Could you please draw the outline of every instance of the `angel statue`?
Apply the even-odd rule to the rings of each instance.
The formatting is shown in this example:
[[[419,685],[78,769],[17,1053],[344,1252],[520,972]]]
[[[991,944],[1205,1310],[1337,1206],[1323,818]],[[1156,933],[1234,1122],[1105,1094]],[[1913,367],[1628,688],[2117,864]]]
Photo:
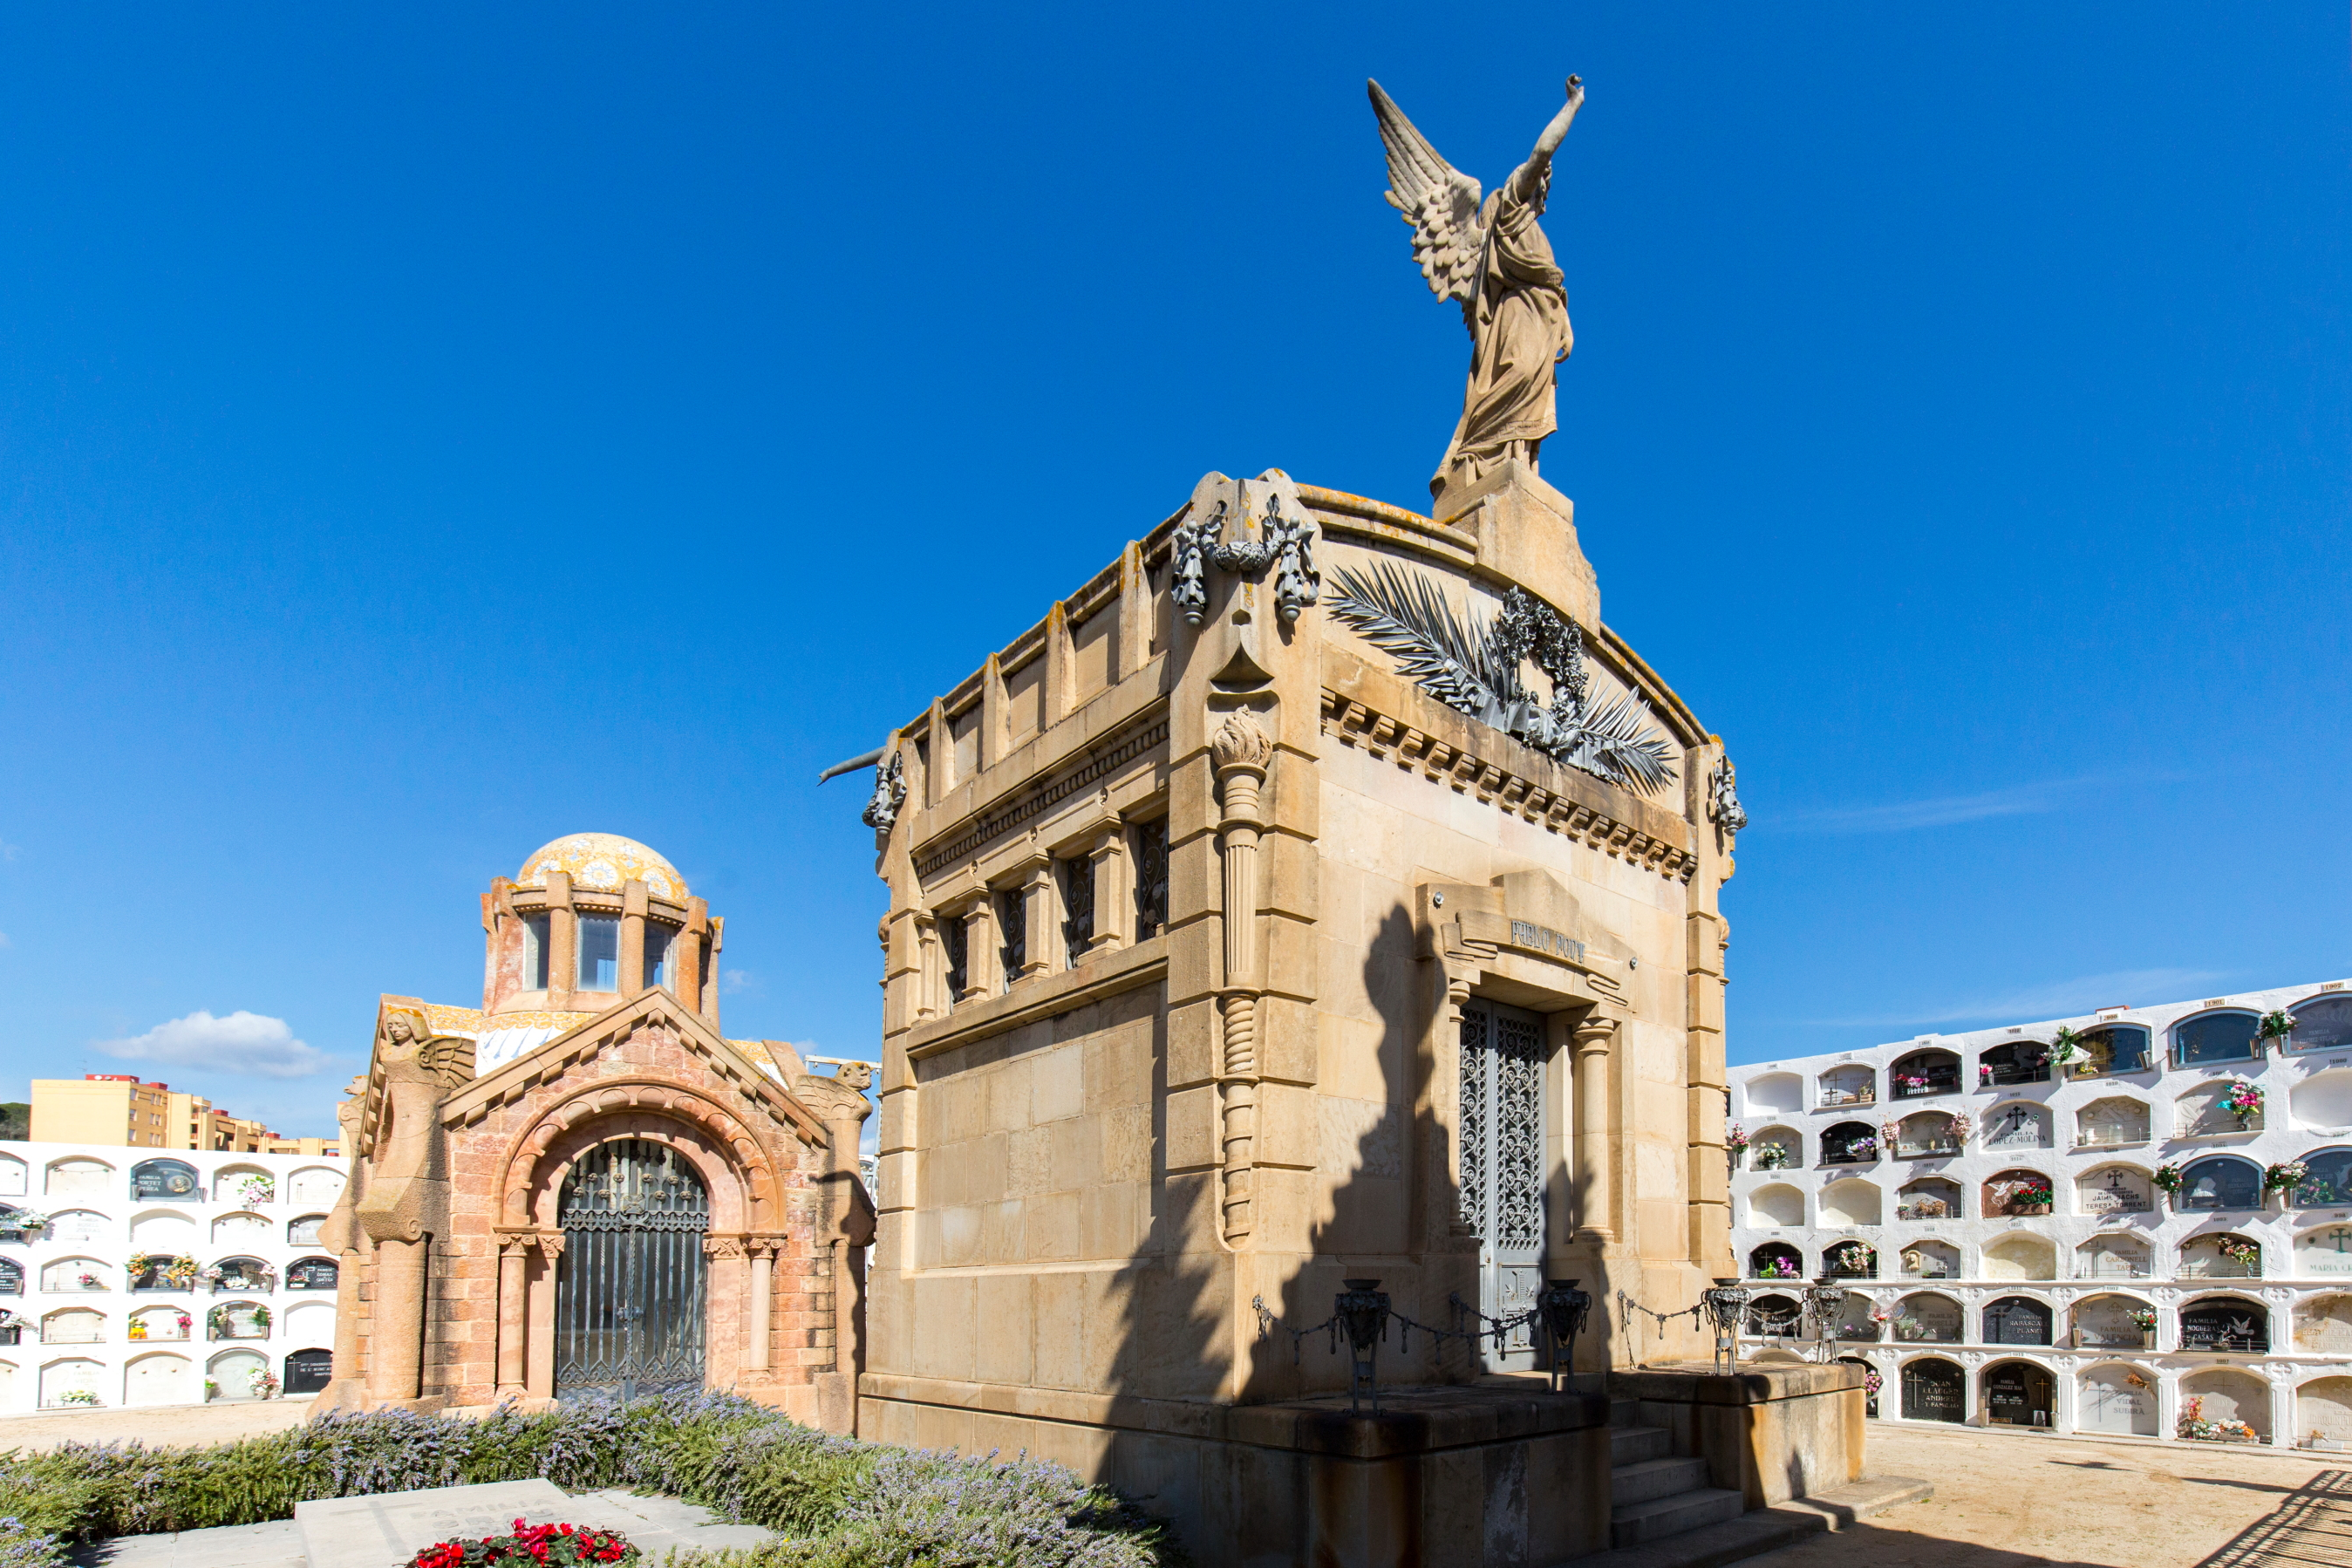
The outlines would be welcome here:
[[[1482,204],[1479,182],[1450,166],[1375,81],[1367,82],[1386,155],[1391,188],[1385,197],[1414,229],[1413,252],[1433,293],[1460,303],[1474,345],[1463,414],[1431,487],[1433,495],[1474,482],[1516,457],[1534,471],[1540,442],[1556,429],[1555,366],[1573,346],[1563,279],[1541,226],[1553,156],[1584,100],[1580,77],[1568,78],[1565,104],[1541,133],[1530,156]]]

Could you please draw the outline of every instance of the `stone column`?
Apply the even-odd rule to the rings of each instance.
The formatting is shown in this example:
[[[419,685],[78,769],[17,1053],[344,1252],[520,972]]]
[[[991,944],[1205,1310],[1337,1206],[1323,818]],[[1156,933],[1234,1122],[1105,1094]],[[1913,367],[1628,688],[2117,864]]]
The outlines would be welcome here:
[[[423,1337],[426,1309],[428,1237],[411,1240],[391,1239],[377,1241],[369,1385],[371,1400],[377,1402],[404,1402],[420,1397]]]
[[[570,1010],[577,970],[577,924],[571,896],[571,880],[567,873],[553,870],[547,875],[545,893],[549,926],[547,942],[549,974],[548,1006],[555,1010]]]
[[[1578,1134],[1575,1150],[1580,1201],[1577,1240],[1603,1242],[1612,1240],[1610,1144],[1611,1076],[1610,1057],[1618,1022],[1595,1011],[1575,1027],[1574,1036]]]
[[[1040,852],[1024,863],[1020,869],[1020,895],[1024,932],[1024,963],[1013,979],[1016,982],[1053,973],[1061,967],[1058,959],[1062,944],[1061,914],[1059,892],[1051,857]]]
[[[562,1231],[541,1231],[530,1238],[541,1262],[527,1274],[524,1382],[527,1394],[533,1398],[552,1398],[555,1393],[554,1333],[560,1265],[566,1239]]]
[[[499,1260],[498,1307],[497,1390],[500,1396],[523,1394],[525,1374],[527,1271],[530,1244],[525,1237],[508,1235],[501,1239]]]
[[[1222,863],[1224,983],[1219,993],[1223,1030],[1221,1074],[1224,1236],[1235,1244],[1252,1233],[1257,1078],[1256,1011],[1261,987],[1257,937],[1258,849],[1263,823],[1259,796],[1273,747],[1268,737],[1251,714],[1238,710],[1228,717],[1211,740],[1211,752],[1223,795],[1219,832]]]
[[[994,894],[992,889],[962,914],[966,935],[966,984],[957,999],[968,1002],[986,999],[1003,991],[1003,975]]]
[[[1093,937],[1087,953],[1115,951],[1133,943],[1135,924],[1134,863],[1128,848],[1125,826],[1114,813],[1103,827],[1087,852],[1092,862],[1094,896]]]
[[[700,986],[697,1006],[698,1016],[716,1031],[719,1028],[720,962],[719,955],[723,948],[723,918],[708,918],[707,952],[709,972],[706,984]]]
[[[950,1000],[945,994],[945,952],[938,928],[938,916],[927,910],[914,911],[911,922],[911,939],[915,946],[912,1003],[908,1022],[911,1023],[945,1016]]]
[[[620,945],[617,977],[620,995],[626,997],[635,995],[647,985],[644,965],[646,921],[649,895],[644,882],[633,879],[624,884],[624,901],[619,937]]]
[[[772,1238],[753,1236],[748,1245],[751,1275],[749,1342],[747,1349],[747,1371],[764,1372],[770,1368],[772,1334],[772,1300],[776,1244]]]

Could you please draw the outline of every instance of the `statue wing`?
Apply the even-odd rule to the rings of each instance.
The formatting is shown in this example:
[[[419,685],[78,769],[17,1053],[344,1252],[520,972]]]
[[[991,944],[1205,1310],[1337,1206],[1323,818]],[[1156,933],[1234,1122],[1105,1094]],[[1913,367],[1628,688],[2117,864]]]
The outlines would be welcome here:
[[[1439,298],[1456,300],[1467,310],[1485,237],[1480,214],[1482,190],[1477,181],[1450,166],[1374,79],[1367,84],[1386,155],[1390,184],[1386,199],[1414,229],[1413,253],[1430,287]]]

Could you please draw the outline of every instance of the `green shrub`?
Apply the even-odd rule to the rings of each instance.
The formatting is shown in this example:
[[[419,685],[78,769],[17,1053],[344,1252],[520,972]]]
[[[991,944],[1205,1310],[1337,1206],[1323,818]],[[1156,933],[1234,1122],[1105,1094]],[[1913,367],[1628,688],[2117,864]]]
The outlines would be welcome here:
[[[66,1562],[62,1545],[113,1536],[253,1523],[289,1517],[299,1500],[543,1477],[570,1492],[626,1487],[684,1498],[790,1537],[751,1554],[685,1553],[680,1562],[763,1568],[950,1568],[953,1564],[1142,1568],[1178,1561],[1160,1527],[1057,1465],[918,1453],[824,1435],[734,1395],[696,1390],[620,1403],[592,1400],[528,1415],[505,1407],[478,1421],[394,1411],[325,1414],[303,1427],[204,1448],[149,1448],[139,1443],[68,1444],[44,1456],[0,1455],[0,1568],[45,1568]]]

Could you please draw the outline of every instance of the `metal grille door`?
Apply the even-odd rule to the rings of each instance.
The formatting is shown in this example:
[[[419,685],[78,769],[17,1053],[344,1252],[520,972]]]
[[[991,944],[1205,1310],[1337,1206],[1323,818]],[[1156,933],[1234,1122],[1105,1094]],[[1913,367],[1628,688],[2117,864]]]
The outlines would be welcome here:
[[[1534,1014],[1474,999],[1464,1005],[1460,1041],[1461,1132],[1459,1171],[1461,1217],[1480,1240],[1480,1310],[1495,1318],[1515,1317],[1530,1309],[1542,1284],[1545,1236],[1544,1026]],[[1512,1331],[1499,1356],[1487,1340],[1481,1352],[1492,1369],[1529,1369],[1536,1365],[1531,1327]]]
[[[647,1141],[622,1138],[592,1148],[567,1175],[559,1203],[560,1222],[566,1237],[559,1274],[554,1374],[559,1396],[614,1394],[627,1399],[641,1391],[703,1381],[704,1372],[706,1269],[702,1241],[709,1227],[709,1197],[697,1173],[667,1146]]]

